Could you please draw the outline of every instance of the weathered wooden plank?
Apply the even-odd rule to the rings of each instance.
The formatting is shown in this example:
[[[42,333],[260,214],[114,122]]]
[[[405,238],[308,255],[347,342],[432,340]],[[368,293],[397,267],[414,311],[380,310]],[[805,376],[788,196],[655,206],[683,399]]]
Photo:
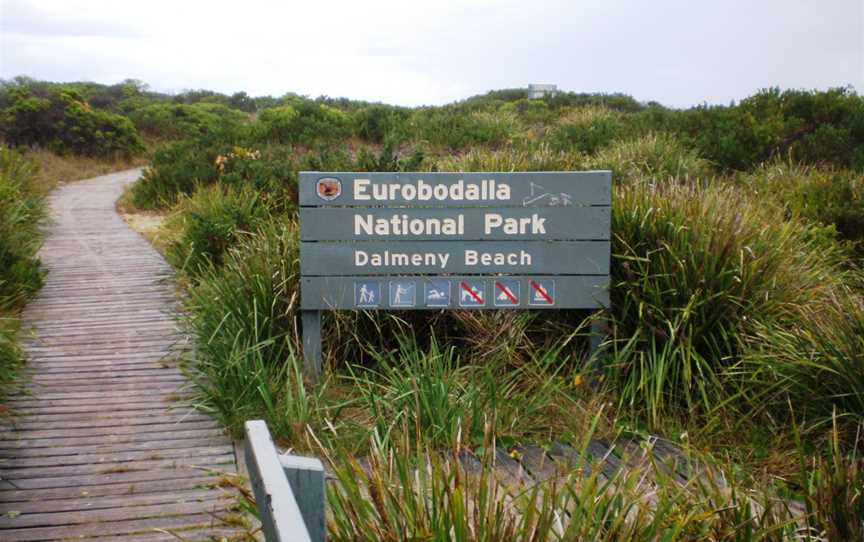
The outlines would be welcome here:
[[[12,410],[12,416],[28,416],[42,414],[62,414],[89,413],[98,408],[99,403],[85,400],[84,404],[80,401],[54,402],[43,406],[38,403],[28,404],[18,403]],[[174,394],[155,395],[152,399],[126,400],[119,399],[113,402],[109,400],[102,404],[102,408],[109,408],[114,412],[147,410],[155,407],[164,406],[168,408],[186,408],[180,403],[175,403],[177,400]]]
[[[49,526],[69,526],[79,524],[160,517],[188,515],[200,513],[214,513],[224,510],[234,504],[218,498],[202,499],[197,500],[155,504],[62,512],[47,512],[19,515],[13,518],[6,516],[0,516],[0,529],[16,529]]]
[[[86,445],[56,446],[44,448],[0,449],[0,457],[8,458],[67,457],[73,455],[100,454],[153,451],[167,451],[173,449],[184,449],[194,446],[206,447],[211,446],[229,446],[228,442],[223,433],[214,431],[212,435],[182,437],[157,440],[147,440],[136,442],[122,442],[116,443],[102,442]]]
[[[122,484],[133,485],[139,482],[199,477],[202,472],[209,472],[222,470],[216,466],[204,465],[200,467],[178,467],[126,472],[109,472],[97,475],[90,474],[74,476],[54,476],[42,478],[30,478],[14,480],[14,485],[8,480],[0,481],[0,487],[7,489],[25,490],[30,489],[84,488],[91,485]],[[225,472],[229,472],[226,466]]]
[[[181,490],[170,492],[164,492],[126,495],[121,500],[114,496],[106,496],[94,497],[88,496],[71,499],[60,499],[18,502],[14,506],[14,510],[22,515],[28,514],[66,512],[106,509],[125,507],[131,508],[136,506],[200,501],[209,501],[236,497],[233,493],[226,491],[222,492],[214,491],[210,488],[194,488],[189,490]]]
[[[59,455],[39,457],[18,457],[2,460],[0,470],[19,469],[41,467],[84,465],[97,465],[111,463],[121,463],[131,461],[154,460],[175,459],[180,458],[195,463],[195,458],[204,456],[227,455],[233,453],[233,447],[227,444],[218,446],[204,447],[193,446],[176,449],[159,449],[147,451],[125,451],[114,453],[79,453],[68,455]]]
[[[142,460],[54,466],[20,467],[12,469],[0,468],[0,472],[4,479],[17,481],[27,479],[52,477],[56,478],[88,475],[97,476],[122,472],[133,472],[150,470],[154,469],[196,467],[205,465],[212,466],[234,463],[233,450],[225,450],[222,454],[212,455],[202,455],[191,457],[170,458],[153,460],[149,459]]]
[[[30,434],[35,431],[61,431],[66,429],[108,428],[125,427],[146,427],[154,424],[179,423],[212,423],[212,418],[196,412],[192,412],[172,414],[164,412],[154,411],[150,416],[132,416],[122,417],[112,416],[96,415],[92,417],[85,415],[79,415],[64,420],[54,421],[41,421],[40,417],[24,419],[18,419],[8,423],[0,423],[0,427],[4,430]]]
[[[549,457],[543,449],[537,446],[521,446],[517,448],[519,461],[537,482],[543,482],[555,478],[561,474],[561,470],[551,457]]]
[[[164,433],[175,429],[182,430],[211,429],[221,427],[214,421],[210,419],[205,421],[196,420],[192,421],[175,421],[155,422],[142,425],[129,426],[121,425],[110,427],[73,427],[58,429],[27,429],[7,431],[0,431],[0,440],[14,442],[20,440],[28,440],[65,438],[103,436],[112,437],[122,435],[144,435],[148,433]]]
[[[85,542],[207,542],[235,540],[239,535],[236,527],[205,526],[207,527],[196,527],[192,529],[181,529],[177,528],[161,529],[157,532],[125,534],[114,536],[106,536],[88,537]],[[239,540],[243,540],[242,536]]]
[[[100,441],[109,444],[125,443],[174,438],[207,438],[225,435],[221,429],[207,428],[185,429],[181,426],[163,428],[163,431],[125,433],[102,435]],[[84,446],[93,442],[93,436],[87,436],[36,438],[20,438],[13,441],[5,440],[0,440],[0,449],[13,449],[66,446]]]
[[[151,532],[156,529],[190,528],[197,527],[209,528],[218,524],[218,520],[210,513],[198,513],[200,514],[180,515],[142,519],[102,522],[93,523],[75,526],[43,527],[16,529],[2,531],[4,542],[26,542],[44,540],[64,540],[101,535]]]

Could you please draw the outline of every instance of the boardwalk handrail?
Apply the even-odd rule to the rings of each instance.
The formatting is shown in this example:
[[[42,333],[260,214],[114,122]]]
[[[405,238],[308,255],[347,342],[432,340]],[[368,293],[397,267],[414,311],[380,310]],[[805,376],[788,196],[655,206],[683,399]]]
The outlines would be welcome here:
[[[320,461],[314,458],[294,456],[280,456],[277,452],[265,422],[259,419],[245,422],[246,443],[245,455],[251,483],[255,496],[266,542],[323,542],[325,538],[325,507],[324,470]]]

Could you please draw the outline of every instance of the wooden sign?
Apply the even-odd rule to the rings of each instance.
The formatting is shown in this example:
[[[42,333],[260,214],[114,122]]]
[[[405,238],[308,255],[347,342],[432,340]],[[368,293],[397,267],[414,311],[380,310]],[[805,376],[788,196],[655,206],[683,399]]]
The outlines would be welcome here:
[[[300,172],[301,280],[304,344],[307,367],[314,372],[320,371],[320,311],[330,309],[380,310],[503,309],[600,309],[609,305],[608,286],[610,257],[611,173],[607,171],[583,172],[463,173],[386,173]]]

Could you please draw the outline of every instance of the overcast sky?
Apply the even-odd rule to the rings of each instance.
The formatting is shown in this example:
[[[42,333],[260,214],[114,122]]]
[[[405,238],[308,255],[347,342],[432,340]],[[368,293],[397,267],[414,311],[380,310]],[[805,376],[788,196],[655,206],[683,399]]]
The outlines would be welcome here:
[[[130,78],[143,80],[155,90],[174,92],[201,87],[228,93],[244,90],[253,95],[296,93],[318,96],[322,94],[408,105],[447,103],[493,89],[525,86],[531,82],[551,82],[568,91],[619,92],[681,108],[701,103],[727,103],[769,86],[809,89],[851,85],[864,92],[864,0],[518,0],[353,0],[211,1],[113,0],[0,0],[0,78],[22,75],[55,81],[89,80],[112,84]]]

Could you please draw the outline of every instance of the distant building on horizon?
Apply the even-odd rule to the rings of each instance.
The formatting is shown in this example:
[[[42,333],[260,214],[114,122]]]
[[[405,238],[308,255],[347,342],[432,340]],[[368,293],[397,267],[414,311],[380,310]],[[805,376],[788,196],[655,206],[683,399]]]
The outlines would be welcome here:
[[[528,84],[528,99],[537,99],[549,96],[550,97],[556,95],[558,91],[556,84],[540,83]]]

